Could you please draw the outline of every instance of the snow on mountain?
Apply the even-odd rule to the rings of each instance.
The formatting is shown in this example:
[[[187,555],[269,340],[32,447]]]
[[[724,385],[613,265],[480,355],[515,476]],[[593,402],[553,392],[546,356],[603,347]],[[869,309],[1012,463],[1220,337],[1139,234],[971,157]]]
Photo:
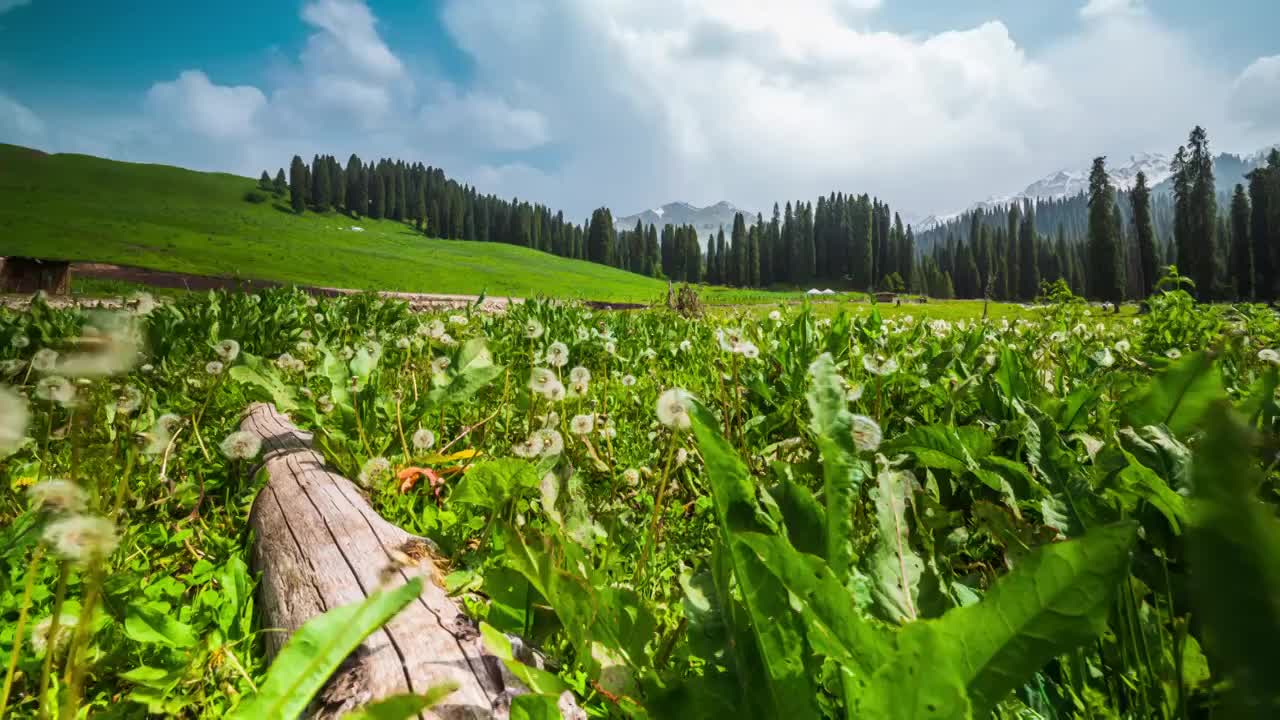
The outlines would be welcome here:
[[[619,230],[633,230],[638,220],[647,226],[651,224],[661,227],[668,224],[679,226],[684,225],[693,225],[704,242],[708,236],[713,236],[722,226],[727,234],[731,231],[736,213],[742,212],[748,228],[754,225],[757,212],[739,208],[724,200],[709,206],[700,208],[685,202],[677,201],[638,213],[615,219],[615,228]]]

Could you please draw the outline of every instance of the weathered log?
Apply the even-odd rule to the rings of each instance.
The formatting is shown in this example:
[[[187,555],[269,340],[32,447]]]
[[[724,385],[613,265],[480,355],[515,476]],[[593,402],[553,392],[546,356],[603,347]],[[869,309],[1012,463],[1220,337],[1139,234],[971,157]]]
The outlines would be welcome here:
[[[269,404],[251,405],[240,427],[261,437],[268,481],[253,504],[249,523],[255,534],[252,557],[254,569],[261,573],[259,596],[269,657],[274,658],[290,635],[306,621],[334,607],[362,600],[375,590],[419,575],[425,579],[423,595],[367,639],[332,677],[309,710],[308,717],[328,720],[377,699],[408,692],[422,693],[441,683],[456,682],[459,689],[425,715],[430,718],[506,718],[512,697],[526,691],[484,647],[477,629],[441,588],[431,540],[410,535],[377,515],[354,484],[326,468],[322,455],[311,449],[311,438]]]

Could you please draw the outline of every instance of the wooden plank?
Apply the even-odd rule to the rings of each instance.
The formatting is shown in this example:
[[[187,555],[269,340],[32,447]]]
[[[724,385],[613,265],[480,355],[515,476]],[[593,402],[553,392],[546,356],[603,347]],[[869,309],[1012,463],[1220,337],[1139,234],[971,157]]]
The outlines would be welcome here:
[[[256,538],[251,555],[255,569],[262,575],[259,591],[270,658],[274,658],[290,634],[309,619],[334,607],[361,600],[376,590],[400,584],[417,575],[426,579],[423,595],[367,640],[351,655],[314,701],[307,717],[329,720],[374,700],[405,692],[421,693],[443,682],[456,682],[460,688],[423,717],[447,719],[507,717],[512,696],[527,692],[484,648],[477,629],[440,587],[429,540],[412,535],[380,518],[354,484],[325,467],[323,456],[311,449],[311,438],[268,404],[254,404],[247,411],[240,428],[262,437],[268,482],[255,501],[249,519]],[[404,565],[404,556],[419,558],[415,564]]]

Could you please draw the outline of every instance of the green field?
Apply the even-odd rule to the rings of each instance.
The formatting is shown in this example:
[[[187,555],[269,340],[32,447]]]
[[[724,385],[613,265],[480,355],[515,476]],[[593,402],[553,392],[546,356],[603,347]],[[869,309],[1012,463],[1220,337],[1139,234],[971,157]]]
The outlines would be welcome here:
[[[167,166],[119,162],[82,155],[50,154],[0,143],[0,253],[64,259],[102,261],[161,270],[346,288],[527,297],[544,296],[625,302],[650,302],[665,294],[665,282],[594,264],[509,245],[426,238],[406,224],[388,220],[355,219],[336,213],[295,215],[280,198],[254,205],[243,198],[257,181],[224,173],[205,173]],[[704,294],[711,302],[747,302],[789,297],[781,293],[710,289]]]

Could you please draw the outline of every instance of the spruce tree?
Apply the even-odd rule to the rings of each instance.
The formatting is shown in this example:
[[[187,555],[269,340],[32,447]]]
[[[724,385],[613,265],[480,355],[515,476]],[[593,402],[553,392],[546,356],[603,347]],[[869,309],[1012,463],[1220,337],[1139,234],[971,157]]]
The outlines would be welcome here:
[[[758,223],[748,232],[747,247],[747,270],[744,279],[744,284],[751,287],[759,287],[761,283],[760,268],[760,237],[762,233],[762,228]]]
[[[273,191],[276,196],[283,196],[288,190],[289,186],[283,168],[279,168],[277,173],[273,182]]]
[[[1033,209],[1029,208],[1027,212],[1023,217],[1019,230],[1019,248],[1018,253],[1020,264],[1018,276],[1019,280],[1019,299],[1025,302],[1030,301],[1039,294],[1040,275],[1038,263],[1040,253],[1038,236],[1035,223],[1035,214]]]
[[[858,197],[856,205],[851,214],[851,251],[850,274],[852,286],[857,290],[868,291],[872,290],[874,264],[872,243],[873,233],[872,200],[865,194]]]
[[[290,186],[291,206],[294,212],[300,214],[304,212],[307,201],[307,190],[306,167],[303,161],[299,156],[295,155],[291,163],[290,172]]]
[[[781,247],[781,219],[779,205],[775,202],[773,206],[773,210],[766,236],[767,253],[769,270],[765,282],[768,285],[785,281],[786,277],[785,264],[785,256]]]
[[[267,170],[264,170],[261,175],[258,185],[259,189],[266,192],[273,192],[273,187],[272,180]]]
[[[1229,268],[1235,291],[1234,295],[1236,299],[1250,299],[1254,297],[1254,254],[1250,234],[1250,213],[1249,201],[1242,184],[1237,184],[1231,201],[1230,218],[1230,253]]]
[[[1016,201],[1008,207],[1007,223],[1005,269],[1007,280],[1005,284],[1007,291],[1007,297],[1012,298],[1021,293],[1020,273],[1022,266],[1020,259],[1021,245],[1020,241],[1021,207]]]
[[[1189,136],[1190,154],[1187,162],[1193,173],[1190,190],[1189,208],[1190,216],[1188,227],[1190,234],[1190,246],[1193,250],[1189,265],[1185,271],[1196,283],[1201,299],[1212,299],[1216,297],[1217,226],[1218,213],[1212,159],[1205,130],[1197,125]]]
[[[1140,273],[1137,284],[1141,291],[1141,297],[1146,297],[1153,291],[1155,282],[1159,279],[1157,252],[1157,241],[1151,215],[1150,194],[1145,173],[1140,171],[1136,177],[1134,186],[1129,196],[1131,207],[1134,233],[1139,259],[1138,268]]]
[[[601,207],[594,211],[591,217],[587,240],[587,252],[589,261],[605,265],[612,265],[614,261],[614,252],[615,232],[611,213],[608,208]]]
[[[1094,296],[1119,304],[1123,292],[1120,275],[1121,259],[1115,236],[1115,224],[1113,214],[1114,194],[1105,165],[1105,157],[1098,157],[1093,160],[1089,181],[1089,220],[1088,224],[1089,240],[1090,275]]]
[[[1271,243],[1268,222],[1268,205],[1270,198],[1268,191],[1268,168],[1260,167],[1250,172],[1247,176],[1249,183],[1249,199],[1251,207],[1250,231],[1255,273],[1255,295],[1260,299],[1269,300],[1275,298],[1276,257],[1275,248]]]
[[[749,275],[747,270],[748,258],[747,240],[744,216],[740,212],[735,214],[731,231],[732,257],[733,263],[730,269],[731,284],[738,286],[744,286],[748,284],[747,279]]]

